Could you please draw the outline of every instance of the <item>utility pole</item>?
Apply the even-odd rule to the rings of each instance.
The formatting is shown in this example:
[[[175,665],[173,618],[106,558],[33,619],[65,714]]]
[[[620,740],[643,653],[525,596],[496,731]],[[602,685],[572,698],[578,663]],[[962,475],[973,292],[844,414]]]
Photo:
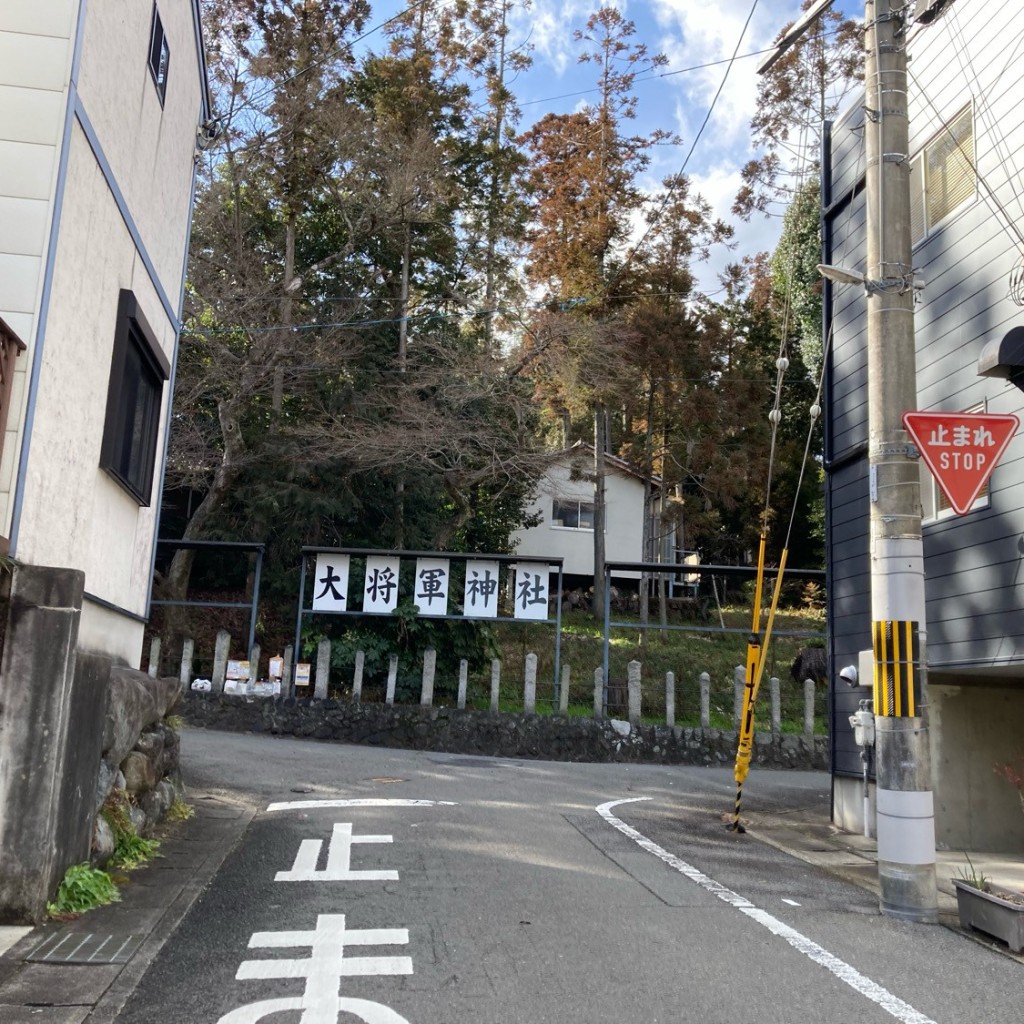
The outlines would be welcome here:
[[[866,0],[865,28],[866,142],[867,328],[870,531],[870,569],[876,729],[876,790],[878,863],[882,913],[915,922],[934,923],[938,920],[925,649],[925,599],[919,465],[901,421],[903,412],[917,408],[913,283],[910,225],[909,140],[907,92],[907,6],[904,0]]]

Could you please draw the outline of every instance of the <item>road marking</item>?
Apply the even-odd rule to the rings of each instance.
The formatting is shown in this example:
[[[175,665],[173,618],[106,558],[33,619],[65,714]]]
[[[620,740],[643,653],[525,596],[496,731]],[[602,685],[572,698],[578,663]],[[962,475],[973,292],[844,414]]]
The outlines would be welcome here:
[[[412,807],[457,806],[457,802],[395,798],[353,798],[351,799],[333,799],[278,802],[268,805],[267,811],[340,808],[355,807]]]
[[[794,900],[786,898],[782,898],[782,902],[783,902],[791,906],[797,907],[802,905],[800,903]]]
[[[748,900],[669,852],[612,814],[612,809],[622,804],[647,800],[651,797],[635,797],[606,802],[594,808],[607,822],[638,845],[703,888],[783,939],[799,952],[825,968],[836,977],[867,998],[904,1024],[937,1024],[932,1020],[816,943],[768,913],[758,908]]]
[[[323,840],[303,839],[291,871],[278,871],[274,881],[397,881],[399,877],[397,870],[357,870],[351,868],[351,849],[353,844],[388,844],[393,842],[392,835],[353,835],[351,823],[343,822],[334,824],[328,848],[326,869],[318,870],[317,865],[323,845]]]

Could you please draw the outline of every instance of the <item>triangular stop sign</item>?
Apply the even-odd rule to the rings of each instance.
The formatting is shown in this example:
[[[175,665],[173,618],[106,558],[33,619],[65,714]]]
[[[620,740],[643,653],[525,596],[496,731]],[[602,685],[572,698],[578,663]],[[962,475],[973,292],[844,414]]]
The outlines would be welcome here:
[[[904,425],[954,511],[959,515],[966,514],[984,486],[1019,426],[1017,415],[944,412],[907,412],[901,417]]]

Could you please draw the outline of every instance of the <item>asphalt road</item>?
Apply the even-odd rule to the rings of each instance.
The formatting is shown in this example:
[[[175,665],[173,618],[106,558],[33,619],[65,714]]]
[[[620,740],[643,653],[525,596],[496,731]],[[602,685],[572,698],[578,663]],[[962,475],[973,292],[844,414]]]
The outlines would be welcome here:
[[[182,739],[186,781],[196,791],[222,791],[259,809],[242,840],[152,964],[117,1020],[121,1024],[245,1024],[259,1020],[277,1024],[404,1024],[660,1024],[679,1021],[844,1024],[901,1021],[910,1024],[1017,1024],[1020,1020],[1020,966],[945,929],[881,918],[874,895],[722,825],[735,794],[730,772],[714,769],[572,764],[465,757],[187,730]],[[745,811],[752,817],[805,807],[827,808],[829,779],[822,773],[753,772],[745,790]]]

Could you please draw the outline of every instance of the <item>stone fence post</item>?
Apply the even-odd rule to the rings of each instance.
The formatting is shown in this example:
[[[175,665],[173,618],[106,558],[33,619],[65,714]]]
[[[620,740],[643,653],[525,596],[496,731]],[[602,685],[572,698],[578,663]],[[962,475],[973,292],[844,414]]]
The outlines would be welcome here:
[[[157,678],[159,675],[159,671],[161,651],[161,640],[159,636],[152,636],[149,657],[148,674],[150,678]]]
[[[665,678],[665,707],[666,725],[672,728],[675,724],[675,677],[673,672],[667,671]]]
[[[461,659],[459,666],[459,675],[457,701],[457,705],[458,709],[465,709],[466,703],[468,684],[468,663],[467,659]]]
[[[702,672],[699,677],[700,701],[700,716],[701,728],[710,728],[710,675],[706,672]]]
[[[190,686],[192,678],[192,669],[194,654],[194,640],[191,638],[186,638],[183,642],[181,662],[180,664],[179,679],[181,685],[187,689]]]
[[[331,641],[326,638],[318,643],[314,692],[314,699],[322,700],[327,699],[330,670]]]
[[[641,676],[642,666],[640,662],[635,660],[629,662],[627,666],[627,713],[630,724],[635,726],[640,724],[641,714]]]
[[[524,714],[536,714],[537,656],[531,652],[526,655],[524,666]]]
[[[399,659],[397,654],[391,654],[389,658],[389,664],[385,703],[389,705],[394,705],[395,699]]]
[[[230,634],[224,630],[219,630],[216,636],[213,671],[211,680],[212,692],[218,694],[223,693],[231,641]]]
[[[428,648],[424,651],[423,660],[421,695],[420,705],[424,707],[432,706],[434,687],[434,682],[436,662],[436,649]]]
[[[815,701],[815,683],[813,679],[806,679],[804,682],[804,731],[806,735],[813,737],[815,721],[814,707]]]
[[[780,682],[779,678],[772,676],[769,680],[771,711],[771,734],[776,737],[781,734],[781,695]]]
[[[559,693],[559,712],[563,714],[567,713],[569,699],[571,668],[569,664],[563,664],[561,668],[561,683]]]
[[[491,712],[497,712],[499,708],[500,692],[501,663],[500,659],[493,659],[491,665],[490,707]]]
[[[353,703],[360,703],[362,691],[365,660],[365,653],[360,650],[355,653],[352,697]]]

